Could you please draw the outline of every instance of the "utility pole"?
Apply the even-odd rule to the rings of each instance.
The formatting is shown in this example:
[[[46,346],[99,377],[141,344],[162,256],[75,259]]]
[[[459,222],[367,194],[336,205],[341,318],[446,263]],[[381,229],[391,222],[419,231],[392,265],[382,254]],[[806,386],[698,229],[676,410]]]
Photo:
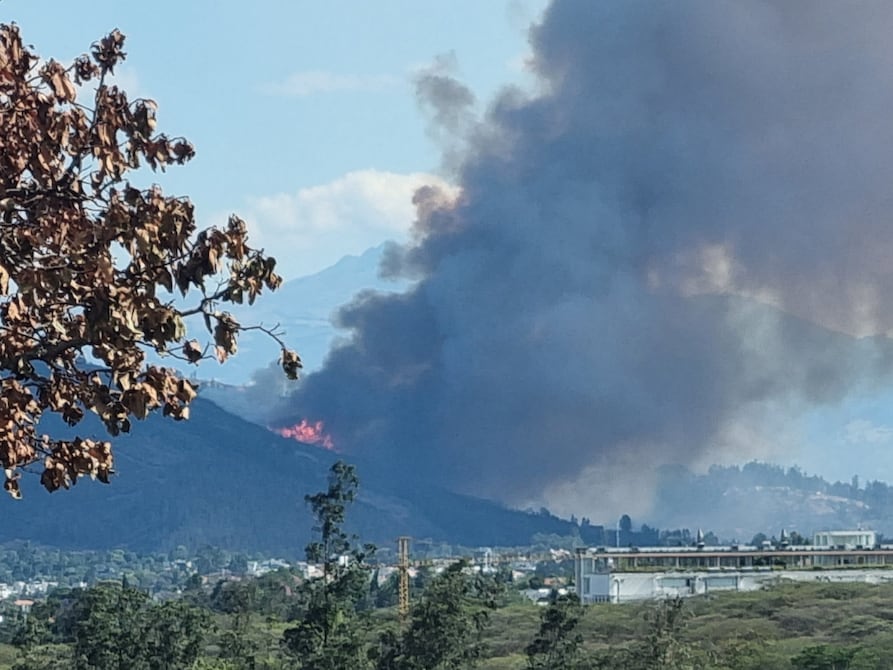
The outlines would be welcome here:
[[[407,536],[402,536],[398,538],[399,574],[398,611],[401,620],[405,621],[409,613],[409,546],[410,538]]]

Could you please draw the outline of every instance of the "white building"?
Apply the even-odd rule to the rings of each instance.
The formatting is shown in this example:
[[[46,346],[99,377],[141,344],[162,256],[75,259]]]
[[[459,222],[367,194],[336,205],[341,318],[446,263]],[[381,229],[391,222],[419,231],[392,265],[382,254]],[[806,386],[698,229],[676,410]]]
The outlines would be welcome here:
[[[617,572],[585,575],[576,589],[582,603],[604,602],[617,603],[644,600],[701,595],[716,591],[742,591],[760,588],[762,579],[775,577],[768,571],[764,573],[753,573],[745,574],[741,572],[719,573],[695,572],[673,572],[651,573],[644,572],[624,573]]]
[[[877,544],[877,537],[875,531],[858,529],[860,530],[847,530],[825,531],[814,533],[813,545],[817,547],[831,547],[849,549],[874,548]]]
[[[652,573],[610,573],[586,575],[577,587],[577,593],[584,604],[604,602],[617,603],[701,595],[719,591],[754,591],[785,581],[808,582],[858,582],[871,584],[890,583],[893,579],[889,571],[873,569],[830,570],[766,570],[710,572],[703,571]]]
[[[816,533],[814,546],[793,546],[785,542],[760,546],[707,546],[700,542],[691,547],[632,547],[622,548],[602,547],[577,549],[575,559],[575,583],[578,596],[583,603],[616,602],[703,594],[723,590],[745,591],[755,589],[782,576],[793,580],[857,581],[875,582],[893,580],[893,571],[877,569],[893,567],[893,545],[878,545],[876,532],[866,530],[830,531]]]

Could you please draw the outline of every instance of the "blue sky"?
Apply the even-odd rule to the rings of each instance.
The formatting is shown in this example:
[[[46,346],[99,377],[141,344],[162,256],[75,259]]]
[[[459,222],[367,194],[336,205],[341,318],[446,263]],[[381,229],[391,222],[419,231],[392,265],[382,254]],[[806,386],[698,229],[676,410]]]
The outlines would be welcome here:
[[[281,272],[290,279],[322,269],[341,257],[403,234],[412,221],[411,194],[415,187],[437,177],[441,150],[429,134],[413,92],[413,74],[446,55],[458,77],[476,93],[480,112],[497,89],[506,84],[531,85],[524,67],[527,27],[540,16],[547,0],[453,0],[448,3],[384,0],[373,3],[350,0],[169,1],[146,3],[94,0],[87,5],[61,1],[3,0],[1,20],[19,22],[25,38],[43,56],[66,60],[89,49],[89,44],[117,26],[127,35],[128,58],[118,80],[130,93],[158,100],[161,131],[190,138],[199,152],[191,164],[157,177],[167,192],[192,196],[203,225],[222,222],[230,211],[246,217],[263,245],[280,259]],[[822,406],[773,434],[765,425],[759,438],[773,441],[766,457],[828,476],[893,479],[893,391],[853,397],[838,406]]]
[[[198,148],[194,162],[157,178],[167,191],[192,196],[202,222],[209,226],[234,211],[249,219],[260,243],[280,257],[282,272],[288,279],[319,270],[346,253],[356,253],[406,229],[411,220],[410,192],[439,167],[439,148],[426,132],[426,121],[413,96],[413,73],[448,54],[458,76],[475,91],[481,105],[505,83],[525,83],[526,30],[546,6],[545,0],[459,0],[448,3],[422,3],[405,0],[374,2],[260,0],[252,3],[198,0],[142,3],[96,0],[86,6],[58,1],[5,0],[2,19],[19,22],[25,39],[43,56],[66,60],[89,49],[90,44],[116,26],[126,34],[128,58],[118,78],[127,91],[155,99],[160,104],[159,130],[188,137]],[[287,256],[278,249],[284,245],[292,252]]]

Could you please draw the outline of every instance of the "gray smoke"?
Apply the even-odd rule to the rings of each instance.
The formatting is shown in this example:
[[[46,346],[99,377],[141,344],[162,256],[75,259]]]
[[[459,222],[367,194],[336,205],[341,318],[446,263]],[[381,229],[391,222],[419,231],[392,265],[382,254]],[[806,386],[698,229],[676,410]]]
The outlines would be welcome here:
[[[379,458],[408,474],[513,503],[548,498],[559,508],[608,500],[619,484],[627,498],[647,488],[650,465],[689,463],[729,447],[732,427],[826,403],[887,379],[893,354],[884,336],[893,326],[893,52],[893,2],[682,0],[670,3],[555,0],[530,36],[539,91],[534,97],[507,90],[460,142],[465,149],[456,177],[462,195],[452,203],[431,187],[418,192],[417,241],[389,258],[389,271],[422,279],[408,295],[366,296],[342,310],[340,319],[353,333],[352,341],[331,353],[323,370],[307,377],[279,419],[324,418],[342,451]],[[420,90],[448,127],[469,102],[467,89],[437,73],[437,81],[420,78]]]

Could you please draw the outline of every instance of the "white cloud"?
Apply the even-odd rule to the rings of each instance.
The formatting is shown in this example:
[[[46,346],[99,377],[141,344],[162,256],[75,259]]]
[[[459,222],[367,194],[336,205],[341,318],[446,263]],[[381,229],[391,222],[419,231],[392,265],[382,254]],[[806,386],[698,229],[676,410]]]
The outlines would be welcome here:
[[[348,92],[368,92],[379,91],[395,87],[401,83],[401,79],[392,75],[383,74],[371,75],[340,74],[326,71],[304,71],[291,74],[282,81],[269,83],[262,86],[262,91],[269,94],[290,97],[304,97],[319,93]]]
[[[890,444],[893,440],[893,427],[877,424],[865,419],[853,419],[844,426],[844,441],[848,444],[860,444],[879,445]]]
[[[417,189],[426,185],[438,186],[450,192],[454,190],[439,177],[424,173],[401,174],[370,169],[351,172],[325,184],[303,188],[294,193],[282,193],[252,199],[244,215],[249,224],[252,245],[262,247],[277,258],[277,269],[287,279],[312,273],[329,266],[346,254],[358,254],[386,240],[405,241],[416,216],[412,198]]]

